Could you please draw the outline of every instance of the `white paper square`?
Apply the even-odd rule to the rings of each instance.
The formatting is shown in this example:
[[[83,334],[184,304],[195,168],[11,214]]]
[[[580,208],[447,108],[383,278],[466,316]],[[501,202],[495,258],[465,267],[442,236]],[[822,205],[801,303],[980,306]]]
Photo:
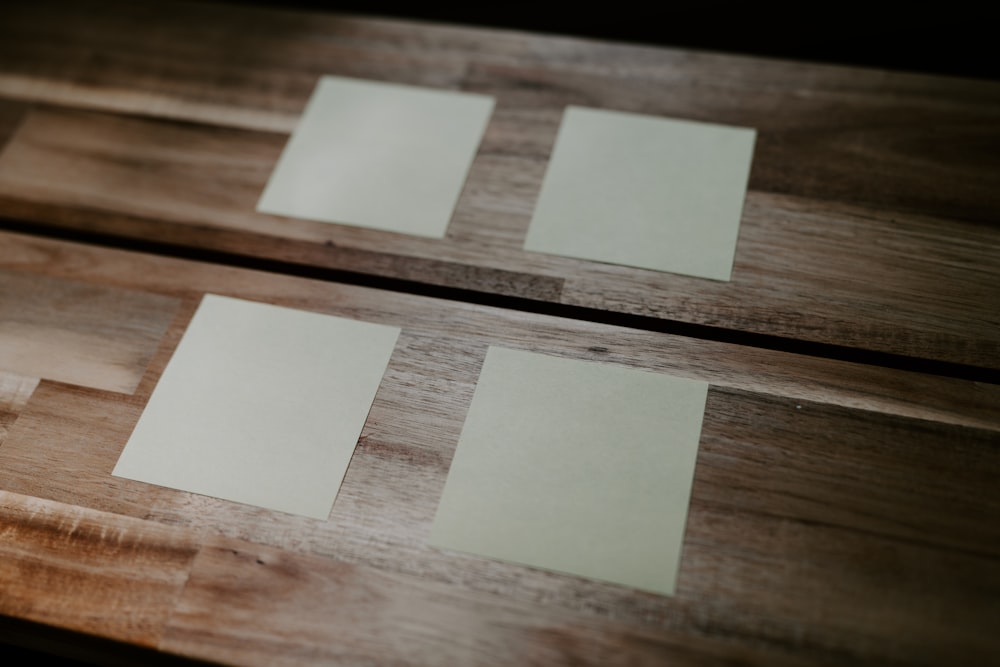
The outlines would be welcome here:
[[[117,476],[319,519],[327,519],[399,334],[398,328],[213,295],[205,296],[155,389],[112,473]]]
[[[357,226],[429,237],[443,238],[494,106],[494,98],[481,95],[324,75],[319,82],[257,205],[258,212]]]
[[[431,545],[668,594],[674,594],[707,392],[705,382],[620,367],[492,347],[488,351],[445,486],[430,538]]]
[[[570,106],[565,111],[524,246],[527,250],[721,280],[730,280],[755,139],[753,129]]]

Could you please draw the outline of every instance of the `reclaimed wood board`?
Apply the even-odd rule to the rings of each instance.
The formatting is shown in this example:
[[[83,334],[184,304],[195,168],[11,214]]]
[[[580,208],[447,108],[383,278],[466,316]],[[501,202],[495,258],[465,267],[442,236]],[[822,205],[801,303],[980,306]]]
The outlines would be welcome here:
[[[701,664],[736,660],[752,664],[870,664],[985,663],[998,654],[1000,559],[995,478],[1000,471],[1000,386],[601,324],[0,232],[0,269],[57,289],[69,282],[97,291],[124,290],[178,306],[132,394],[43,379],[21,406],[0,451],[4,559],[0,572],[3,618],[41,623],[188,656],[234,664],[325,664],[332,661],[417,664],[468,663]],[[710,383],[677,592],[671,597],[431,548],[425,543],[487,346],[497,345],[690,377]],[[399,326],[400,336],[332,512],[325,522],[113,477],[110,471],[199,302],[207,292]]]
[[[13,3],[0,10],[0,137],[10,134],[0,158],[0,217],[9,228],[155,246],[161,252],[222,258],[231,263],[269,262],[277,271],[314,271],[365,285],[387,279],[456,290],[480,300],[505,296],[568,309],[576,316],[618,315],[641,327],[695,326],[701,336],[778,346],[787,339],[816,344],[825,355],[863,351],[952,364],[952,375],[982,377],[970,368],[1000,370],[1000,305],[995,288],[1000,272],[1000,82],[790,62],[521,33],[327,14],[192,3],[61,2]],[[731,283],[525,252],[522,245],[563,111],[568,103],[757,128],[758,136]],[[324,73],[493,95],[498,103],[444,239],[430,239],[255,213],[255,203],[317,80]]]

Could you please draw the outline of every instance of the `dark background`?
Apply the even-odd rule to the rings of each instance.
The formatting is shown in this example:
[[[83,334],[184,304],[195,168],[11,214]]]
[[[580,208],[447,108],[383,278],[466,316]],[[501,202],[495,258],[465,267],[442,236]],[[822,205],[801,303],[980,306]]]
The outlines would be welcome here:
[[[472,2],[468,3],[310,0],[221,0],[234,4],[270,5],[321,11],[335,11],[469,25],[506,28],[696,49],[1000,80],[1000,35],[994,19],[986,17],[990,3],[942,2],[935,3],[837,2],[738,2],[714,0],[677,0],[639,3],[634,0],[565,3],[541,2],[519,4],[495,2]]]

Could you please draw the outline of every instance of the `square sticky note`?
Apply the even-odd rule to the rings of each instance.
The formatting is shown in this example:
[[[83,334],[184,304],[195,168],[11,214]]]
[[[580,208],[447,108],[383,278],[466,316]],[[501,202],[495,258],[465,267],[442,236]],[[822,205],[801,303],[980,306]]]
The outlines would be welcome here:
[[[650,372],[493,347],[489,348],[446,483],[429,540],[435,546],[616,583],[665,594],[674,594],[708,383]]]
[[[494,99],[490,96],[331,76],[322,76],[257,205],[260,212],[378,229],[428,237],[443,237],[492,111]]]
[[[117,476],[319,519],[328,517],[399,333],[398,328],[213,295],[206,295],[154,390],[112,474]]]
[[[755,139],[753,129],[570,106],[565,111],[524,246],[526,250],[721,280],[730,279]]]

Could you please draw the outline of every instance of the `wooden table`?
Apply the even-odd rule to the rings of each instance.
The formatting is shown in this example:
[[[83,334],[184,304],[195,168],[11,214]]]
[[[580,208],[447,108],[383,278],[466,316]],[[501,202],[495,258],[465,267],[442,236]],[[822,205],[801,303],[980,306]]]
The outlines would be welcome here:
[[[793,63],[496,31],[221,5],[33,2],[0,8],[0,297],[0,348],[24,350],[15,369],[0,369],[0,640],[112,661],[181,657],[235,664],[987,664],[1000,659],[1000,304],[1000,85],[990,82]],[[430,548],[427,536],[485,351],[492,344],[663,372],[710,382],[677,593],[669,597]],[[112,477],[110,471],[203,294],[221,294],[400,326],[402,333],[331,515],[322,522]],[[562,111],[570,103],[756,127],[759,133],[732,281],[725,283],[525,252],[521,246]],[[498,103],[445,239],[431,239],[257,214],[254,204],[316,80],[326,73],[492,94]]]

